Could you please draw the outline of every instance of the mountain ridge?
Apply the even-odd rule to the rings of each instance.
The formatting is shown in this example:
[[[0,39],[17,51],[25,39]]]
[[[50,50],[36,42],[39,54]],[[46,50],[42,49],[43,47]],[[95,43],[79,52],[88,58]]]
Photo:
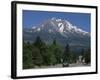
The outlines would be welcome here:
[[[43,26],[44,28],[48,26],[45,25],[48,24],[54,27],[56,30],[57,31],[61,33],[63,33],[70,32],[70,33],[74,32],[84,34],[82,35],[88,34],[89,36],[89,32],[87,32],[79,28],[77,28],[77,26],[72,25],[69,21],[60,19],[61,18],[56,18],[54,17],[46,21],[46,23],[42,24],[38,27],[34,26],[36,27],[32,27],[33,31],[34,29],[38,29],[36,30],[38,31],[42,30]],[[48,31],[50,32],[54,32],[50,29]]]
[[[65,45],[66,42],[69,42],[67,43],[78,45],[76,44],[83,45],[90,45],[90,33],[83,30],[79,28],[77,28],[77,26],[72,25],[69,21],[60,19],[61,18],[57,18],[53,17],[53,18],[47,20],[40,24],[37,25],[39,26],[35,26],[30,29],[24,29],[24,39],[28,41],[32,41],[32,40],[34,41],[36,37],[36,36],[40,36],[45,42],[49,43],[53,40],[51,39],[56,39],[58,43]]]

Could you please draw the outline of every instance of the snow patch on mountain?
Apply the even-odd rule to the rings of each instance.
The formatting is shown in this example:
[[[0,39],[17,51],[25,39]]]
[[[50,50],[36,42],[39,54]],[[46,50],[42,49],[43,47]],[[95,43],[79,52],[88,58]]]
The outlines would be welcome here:
[[[36,29],[36,26],[33,26],[32,29]]]
[[[63,33],[64,27],[64,26],[65,25],[61,24],[59,29],[61,33],[62,31]]]
[[[48,29],[49,33],[53,32],[50,28],[49,31]]]
[[[58,22],[62,20],[60,19],[55,20]]]
[[[52,20],[51,23],[53,26],[56,26]]]
[[[42,29],[38,28],[37,27],[37,31],[40,31]]]

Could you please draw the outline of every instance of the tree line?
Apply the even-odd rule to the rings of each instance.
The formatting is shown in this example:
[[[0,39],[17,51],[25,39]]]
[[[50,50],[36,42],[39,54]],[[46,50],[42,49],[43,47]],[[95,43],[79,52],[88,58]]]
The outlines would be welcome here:
[[[61,64],[65,62],[70,63],[76,63],[77,59],[78,61],[78,56],[73,52],[72,52],[68,43],[66,45],[64,49],[59,45],[57,44],[56,40],[52,40],[54,41],[50,44],[46,44],[45,41],[41,40],[42,39],[38,36],[37,36],[35,41],[33,43],[27,42],[23,42],[23,69],[35,68],[37,65],[38,67],[45,66],[49,66],[59,64]],[[87,51],[83,50],[82,51],[83,58],[85,58],[86,63],[90,63],[90,50],[88,49]]]

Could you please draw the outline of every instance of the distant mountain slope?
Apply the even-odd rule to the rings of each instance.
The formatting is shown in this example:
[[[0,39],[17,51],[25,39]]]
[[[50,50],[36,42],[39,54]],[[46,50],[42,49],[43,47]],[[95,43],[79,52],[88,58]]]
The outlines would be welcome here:
[[[24,41],[34,41],[36,37],[36,36],[40,36],[45,42],[49,44],[50,43],[55,39],[56,39],[56,40],[60,45],[65,46],[68,42],[70,45],[77,46],[75,45],[82,46],[89,46],[90,44],[90,33],[87,32],[79,28],[77,28],[77,26],[72,25],[69,21],[55,18],[56,17],[54,17],[50,19],[45,21],[37,26],[35,26],[30,29],[24,29],[23,31],[23,35]]]

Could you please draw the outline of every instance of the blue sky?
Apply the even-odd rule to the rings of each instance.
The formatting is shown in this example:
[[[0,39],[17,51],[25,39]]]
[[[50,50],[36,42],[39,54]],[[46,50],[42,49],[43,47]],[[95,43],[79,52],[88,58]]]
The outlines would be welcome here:
[[[76,13],[62,12],[53,12],[49,11],[51,12],[45,11],[39,11],[27,10],[23,10],[23,27],[26,28],[30,28],[34,26],[36,26],[44,21],[52,18],[53,17],[60,18],[66,20],[67,20],[74,25],[75,25],[84,30],[90,32],[90,28],[91,24],[90,26],[91,15],[88,13]]]

